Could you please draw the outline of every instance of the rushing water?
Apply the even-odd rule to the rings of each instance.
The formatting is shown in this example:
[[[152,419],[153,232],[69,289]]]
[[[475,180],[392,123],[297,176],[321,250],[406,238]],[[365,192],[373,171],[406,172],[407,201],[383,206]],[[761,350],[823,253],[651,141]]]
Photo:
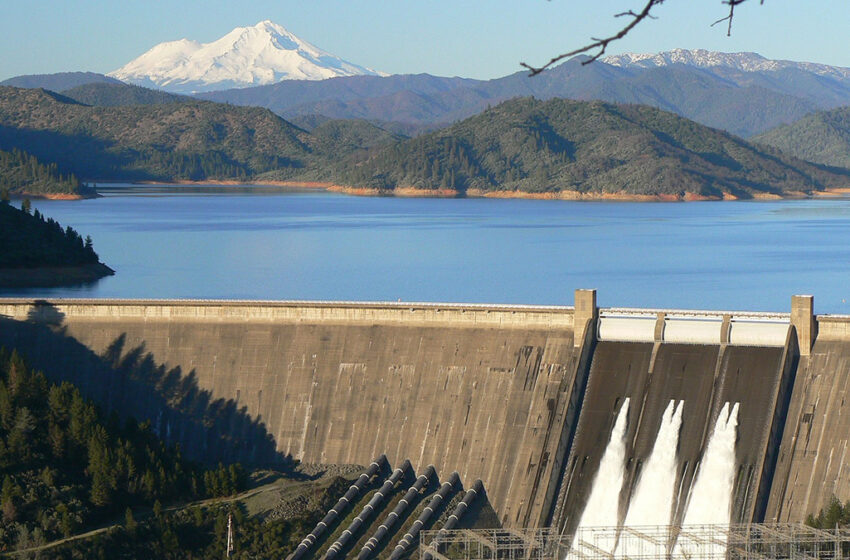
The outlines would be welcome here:
[[[737,433],[739,404],[735,403],[730,410],[729,403],[725,403],[717,419],[697,474],[682,525],[728,525],[731,519],[732,499],[736,465],[735,448]],[[726,547],[723,534],[719,532],[714,541],[708,544],[681,536],[674,550],[673,559],[685,559],[694,557],[694,552],[698,551],[706,558],[721,560],[726,557]]]
[[[86,287],[5,291],[1,295],[72,297],[297,299],[441,301],[571,305],[575,288],[597,288],[602,306],[663,307],[788,311],[792,294],[814,293],[817,312],[850,313],[850,200],[812,200],[761,202],[645,203],[467,199],[360,198],[316,191],[286,192],[274,189],[113,186],[102,189],[103,198],[81,201],[34,201],[33,207],[92,238],[103,261],[118,273]]]
[[[624,525],[628,527],[671,525],[672,517],[675,495],[675,486],[677,470],[677,450],[684,406],[684,402],[678,404],[671,400],[662,418],[662,423],[650,454],[644,465],[634,493],[630,500]],[[617,556],[627,558],[646,553],[654,554],[661,559],[667,551],[667,541],[650,542],[637,544],[633,539],[623,539],[617,549]]]
[[[619,524],[618,504],[625,473],[625,440],[629,402],[627,397],[622,405],[591,486],[590,495],[576,530],[577,538],[565,560],[581,558],[583,553],[600,551],[618,559],[653,557],[667,557],[669,548],[673,542],[672,559],[700,558],[720,560],[726,557],[726,544],[721,530],[711,539],[693,539],[683,532],[675,543],[676,532],[669,533],[666,538],[658,534],[658,527],[674,525],[673,513],[677,467],[677,451],[685,402],[670,401],[663,415],[660,429],[628,505],[623,526]],[[735,446],[737,436],[739,403],[725,403],[716,421],[692,487],[682,526],[715,525],[729,525],[736,465]],[[595,528],[610,528],[592,533],[582,530]]]
[[[694,483],[683,523],[687,525],[729,524],[731,515],[731,502],[735,471],[735,446],[737,434],[739,404],[735,402],[730,411],[729,403],[725,403],[717,419]]]
[[[622,404],[614,425],[609,442],[603,454],[596,474],[593,481],[590,494],[577,528],[577,533],[585,528],[596,527],[615,527],[619,525],[619,498],[624,477],[625,451],[625,438],[630,399],[626,398]],[[606,553],[612,553],[616,547],[616,538],[613,534],[607,541],[598,541],[594,544]],[[579,555],[568,555],[568,560],[574,556],[578,559]]]

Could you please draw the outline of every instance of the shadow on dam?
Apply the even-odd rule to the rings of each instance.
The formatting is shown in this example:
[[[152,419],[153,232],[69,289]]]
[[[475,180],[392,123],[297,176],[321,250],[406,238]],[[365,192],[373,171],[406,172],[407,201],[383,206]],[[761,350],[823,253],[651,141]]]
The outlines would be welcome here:
[[[99,355],[67,333],[63,314],[48,302],[38,301],[25,322],[0,316],[0,346],[18,349],[32,368],[42,371],[53,383],[67,381],[76,385],[84,395],[97,403],[108,413],[114,411],[124,418],[132,417],[140,421],[149,421],[154,432],[170,445],[178,444],[186,457],[208,463],[225,462],[271,465],[286,471],[293,466],[292,458],[276,451],[275,442],[262,423],[252,417],[232,399],[214,398],[212,391],[199,387],[195,370],[184,372],[180,366],[169,368],[157,362],[143,344],[128,348],[124,334],[114,337],[105,352]]]

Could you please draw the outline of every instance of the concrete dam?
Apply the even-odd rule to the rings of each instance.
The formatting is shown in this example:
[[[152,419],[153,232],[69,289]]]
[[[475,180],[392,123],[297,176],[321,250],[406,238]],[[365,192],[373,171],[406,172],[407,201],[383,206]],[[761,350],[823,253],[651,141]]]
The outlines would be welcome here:
[[[790,314],[597,308],[595,290],[577,290],[573,307],[390,303],[60,300],[0,299],[0,345],[17,348],[52,380],[70,380],[106,408],[147,420],[168,443],[179,443],[188,456],[210,461],[233,460],[262,463],[292,460],[314,463],[378,464],[383,455],[389,467],[445,483],[455,471],[466,491],[477,481],[503,528],[553,526],[566,534],[593,521],[591,514],[616,526],[646,517],[675,524],[698,519],[708,479],[728,482],[721,513],[729,521],[799,521],[824,506],[832,495],[850,498],[850,405],[845,399],[850,383],[850,316],[814,316],[812,297],[794,296]]]

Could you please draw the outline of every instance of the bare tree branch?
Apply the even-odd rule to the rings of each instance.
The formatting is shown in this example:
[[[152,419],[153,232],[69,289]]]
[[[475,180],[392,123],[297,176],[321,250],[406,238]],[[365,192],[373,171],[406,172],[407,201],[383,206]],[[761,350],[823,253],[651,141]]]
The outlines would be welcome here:
[[[718,20],[711,24],[712,27],[724,21],[728,21],[727,33],[727,37],[731,35],[732,24],[734,16],[734,10],[735,6],[743,3],[748,0],[723,0],[723,4],[729,5],[729,12],[727,16]],[[760,4],[763,6],[764,0],[760,0]]]
[[[592,42],[584,46],[559,55],[553,58],[544,65],[536,67],[522,61],[520,65],[530,71],[530,76],[535,76],[556,63],[566,58],[596,50],[589,58],[581,63],[585,65],[595,61],[605,54],[607,47],[611,42],[621,39],[643,20],[648,18],[656,19],[650,12],[656,6],[661,4],[666,0],[648,0],[640,12],[628,11],[617,14],[613,17],[629,17],[633,19],[615,34],[605,38],[591,38]],[[724,21],[728,21],[727,36],[731,35],[732,22],[734,17],[734,7],[748,0],[722,0],[721,3],[729,6],[729,12],[727,16],[716,21],[712,25],[716,25]],[[764,5],[764,0],[760,0],[760,4]]]
[[[631,11],[618,14],[615,17],[627,16],[633,19],[615,35],[601,39],[592,39],[593,42],[585,46],[557,56],[542,66],[538,67],[534,67],[524,62],[520,65],[530,70],[530,76],[536,75],[542,72],[547,68],[560,61],[568,57],[598,49],[589,60],[583,62],[582,65],[595,61],[604,54],[609,43],[622,38],[640,22],[650,16],[650,12],[653,7],[657,5],[662,4],[665,0],[648,0],[643,9],[638,14]]]

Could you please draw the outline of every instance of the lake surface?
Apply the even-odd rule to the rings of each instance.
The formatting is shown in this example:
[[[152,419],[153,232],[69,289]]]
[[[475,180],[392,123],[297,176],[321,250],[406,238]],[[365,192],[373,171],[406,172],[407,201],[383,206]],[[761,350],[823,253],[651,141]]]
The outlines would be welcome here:
[[[266,189],[101,185],[102,198],[82,201],[33,201],[34,208],[92,238],[101,259],[118,273],[89,286],[52,289],[4,290],[0,295],[50,297],[383,300],[571,305],[576,288],[597,288],[600,306],[789,311],[791,294],[814,294],[816,313],[850,313],[850,199],[751,202],[648,203],[465,199],[360,198],[317,191],[294,192]]]

